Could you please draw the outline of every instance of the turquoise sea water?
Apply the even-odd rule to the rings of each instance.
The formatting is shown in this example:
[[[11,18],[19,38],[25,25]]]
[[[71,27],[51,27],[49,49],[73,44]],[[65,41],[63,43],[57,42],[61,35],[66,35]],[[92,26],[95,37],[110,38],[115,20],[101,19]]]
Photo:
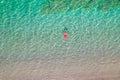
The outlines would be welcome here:
[[[83,8],[79,7],[77,9],[73,10],[64,11],[56,13],[55,14],[53,10],[53,13],[45,14],[41,12],[41,5],[42,5],[44,1],[43,2],[39,0],[17,0],[19,1],[11,0],[6,0],[8,1],[1,0],[0,3],[0,61],[12,60],[39,59],[49,59],[64,58],[74,56],[78,57],[83,56],[103,56],[109,57],[112,59],[116,59],[116,61],[120,61],[119,56],[120,58],[120,6],[112,7],[108,9],[104,10],[100,10],[95,7],[91,8],[92,9],[87,10]],[[68,38],[66,39],[63,38],[63,34],[65,26],[68,30]]]

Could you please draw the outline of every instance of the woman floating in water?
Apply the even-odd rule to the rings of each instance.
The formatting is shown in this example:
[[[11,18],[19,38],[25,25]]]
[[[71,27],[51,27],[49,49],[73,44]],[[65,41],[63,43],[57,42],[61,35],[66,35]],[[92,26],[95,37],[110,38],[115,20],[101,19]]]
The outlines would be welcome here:
[[[64,32],[64,37],[65,39],[69,37],[68,36],[67,32]]]
[[[68,30],[65,26],[63,35],[64,39],[68,38],[68,34],[67,31],[68,33],[67,29]]]

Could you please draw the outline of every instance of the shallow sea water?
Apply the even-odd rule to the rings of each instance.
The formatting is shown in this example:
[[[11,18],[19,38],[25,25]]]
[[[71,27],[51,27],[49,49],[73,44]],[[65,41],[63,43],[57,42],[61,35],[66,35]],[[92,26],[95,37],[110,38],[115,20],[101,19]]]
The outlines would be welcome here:
[[[69,5],[66,7],[67,2],[63,4],[65,0],[58,1],[54,2],[48,3],[44,1],[34,0],[20,0],[18,1],[14,0],[10,0],[6,1],[2,0],[0,2],[0,80],[33,80],[37,79],[42,80],[80,80],[97,79],[102,80],[101,76],[109,76],[110,80],[116,80],[120,78],[120,48],[120,5],[115,6],[115,4],[112,5],[112,7],[108,8],[109,6],[103,8],[98,6],[97,4],[92,3],[90,4],[94,5],[87,9],[83,7],[85,3],[84,2],[83,6],[78,5],[76,0],[74,4]],[[68,38],[66,39],[63,38],[64,28],[67,27]],[[57,5],[61,2],[61,6]],[[77,7],[73,5],[76,3]],[[49,2],[51,0],[45,0]],[[47,5],[49,4],[51,8]],[[58,6],[61,8],[56,8]]]

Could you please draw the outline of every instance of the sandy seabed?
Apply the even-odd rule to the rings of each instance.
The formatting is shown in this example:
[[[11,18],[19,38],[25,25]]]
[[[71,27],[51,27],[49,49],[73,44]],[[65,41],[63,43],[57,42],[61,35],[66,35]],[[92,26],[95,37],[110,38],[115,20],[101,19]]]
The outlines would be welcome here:
[[[40,60],[32,61],[34,60],[28,61],[23,61],[9,62],[5,62],[0,64],[0,80],[120,80],[120,64],[119,62],[115,63],[111,63],[103,64],[94,63],[91,61],[86,61],[84,64],[81,60],[77,60],[68,59],[64,60]]]

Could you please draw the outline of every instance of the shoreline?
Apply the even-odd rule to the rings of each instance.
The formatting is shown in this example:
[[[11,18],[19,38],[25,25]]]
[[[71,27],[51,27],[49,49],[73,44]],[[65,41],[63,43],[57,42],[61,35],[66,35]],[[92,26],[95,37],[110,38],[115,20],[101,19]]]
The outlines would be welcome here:
[[[82,61],[73,60],[67,59],[69,60],[50,61],[52,60],[41,61],[43,60],[35,61],[26,61],[16,62],[5,64],[1,64],[0,67],[0,79],[3,80],[82,80],[104,80],[119,80],[120,78],[120,63],[111,63],[102,65],[97,63],[89,64],[88,63],[92,62],[90,61],[89,60],[87,64],[81,63]]]

